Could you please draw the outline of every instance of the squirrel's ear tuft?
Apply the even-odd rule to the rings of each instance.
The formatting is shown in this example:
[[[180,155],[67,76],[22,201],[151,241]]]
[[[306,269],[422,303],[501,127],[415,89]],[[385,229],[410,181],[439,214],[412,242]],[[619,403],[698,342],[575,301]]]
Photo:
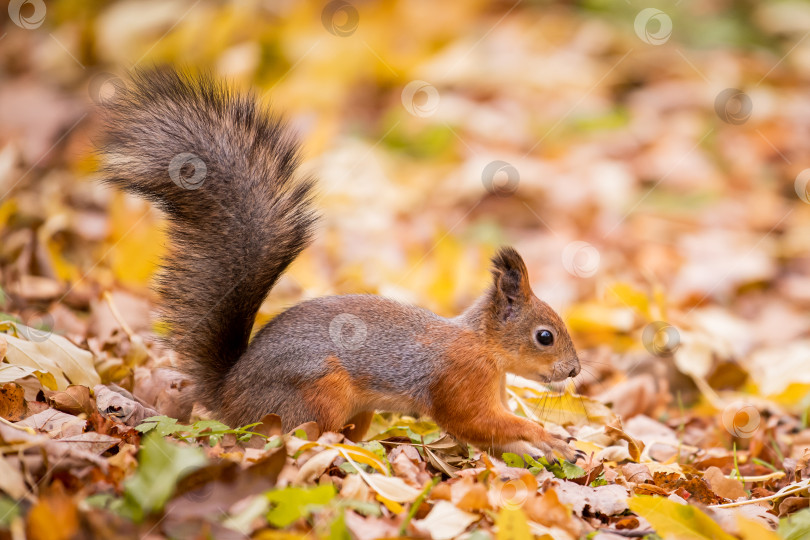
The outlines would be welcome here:
[[[527,268],[522,258],[515,249],[508,247],[502,247],[492,259],[493,266],[492,270],[496,295],[502,300],[501,307],[505,309],[504,315],[507,319],[511,314],[512,306],[515,302],[530,297],[531,293]]]

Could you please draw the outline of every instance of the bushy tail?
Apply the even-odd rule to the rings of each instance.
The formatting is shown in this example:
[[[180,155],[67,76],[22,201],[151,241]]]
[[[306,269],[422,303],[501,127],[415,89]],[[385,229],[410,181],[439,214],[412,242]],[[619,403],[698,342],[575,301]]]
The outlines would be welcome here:
[[[258,105],[253,96],[239,94],[208,76],[190,76],[170,70],[141,71],[105,105],[106,113],[101,169],[106,182],[157,203],[168,215],[171,246],[157,285],[163,316],[170,327],[169,345],[179,354],[183,366],[195,383],[197,399],[210,408],[216,402],[225,374],[245,351],[258,308],[283,271],[310,242],[316,216],[312,208],[313,179],[295,179],[299,146],[283,123]]]

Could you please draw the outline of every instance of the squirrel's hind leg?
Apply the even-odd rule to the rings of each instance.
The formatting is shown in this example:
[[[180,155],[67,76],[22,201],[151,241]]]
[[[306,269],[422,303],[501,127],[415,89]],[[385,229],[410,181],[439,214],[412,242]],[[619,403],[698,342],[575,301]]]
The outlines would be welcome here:
[[[358,442],[363,440],[372,422],[374,411],[362,411],[351,418],[347,423],[342,432],[346,438],[353,442]]]

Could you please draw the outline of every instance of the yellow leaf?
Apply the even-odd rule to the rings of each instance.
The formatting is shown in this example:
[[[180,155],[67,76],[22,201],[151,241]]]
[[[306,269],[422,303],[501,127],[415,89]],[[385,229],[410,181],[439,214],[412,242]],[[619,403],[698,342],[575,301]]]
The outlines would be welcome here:
[[[635,309],[648,320],[652,318],[648,296],[643,292],[636,289],[631,285],[627,283],[616,283],[608,288],[608,293],[611,293],[624,305]]]
[[[779,535],[762,524],[753,520],[747,518],[738,513],[737,518],[738,533],[742,540],[779,540]]]
[[[40,383],[43,387],[54,391],[58,390],[58,386],[55,377],[51,373],[39,371],[35,371],[34,374]]]
[[[389,474],[387,468],[380,458],[373,453],[361,447],[344,444],[333,444],[327,446],[336,449],[341,449],[346,452],[355,460],[368,465],[374,468],[384,474]]]
[[[147,204],[133,203],[131,199],[118,195],[113,200],[109,213],[111,224],[110,242],[116,247],[110,250],[111,267],[116,277],[122,282],[139,286],[148,282],[154,274],[157,264],[166,250],[165,230],[157,214]]]
[[[404,510],[403,506],[395,501],[390,500],[386,498],[381,495],[377,494],[376,499],[384,504],[388,510],[395,514],[401,514]]]
[[[638,495],[627,500],[631,510],[648,521],[655,530],[658,535],[668,539],[679,540],[735,540],[733,536],[727,533],[707,515],[694,506],[681,504],[662,497]]]
[[[519,394],[527,391],[537,396],[535,397],[518,399],[522,409],[527,417],[534,420],[551,422],[560,425],[596,425],[601,426],[615,420],[615,416],[605,405],[587,397],[568,393],[562,394],[547,392],[542,392],[529,388],[508,387]]]
[[[524,512],[519,508],[510,508],[505,506],[500,510],[496,519],[497,533],[496,540],[533,540],[533,536],[530,530],[527,518]]]

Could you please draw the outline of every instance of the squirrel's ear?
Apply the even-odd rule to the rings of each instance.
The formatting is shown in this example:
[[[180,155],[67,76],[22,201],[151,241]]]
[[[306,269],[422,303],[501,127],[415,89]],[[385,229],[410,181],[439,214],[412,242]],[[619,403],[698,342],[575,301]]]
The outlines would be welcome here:
[[[494,281],[495,306],[502,319],[508,319],[513,312],[514,304],[530,297],[532,293],[529,283],[528,271],[522,258],[517,251],[510,247],[505,247],[500,249],[492,260],[493,265],[492,270]]]

